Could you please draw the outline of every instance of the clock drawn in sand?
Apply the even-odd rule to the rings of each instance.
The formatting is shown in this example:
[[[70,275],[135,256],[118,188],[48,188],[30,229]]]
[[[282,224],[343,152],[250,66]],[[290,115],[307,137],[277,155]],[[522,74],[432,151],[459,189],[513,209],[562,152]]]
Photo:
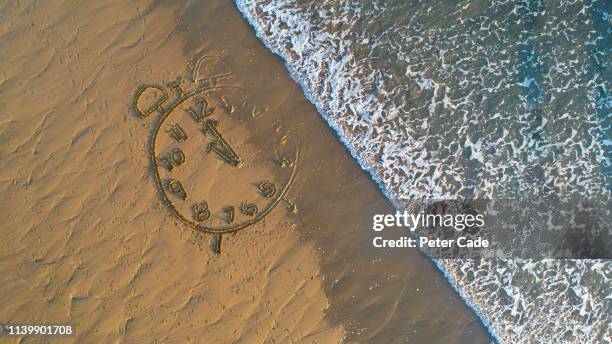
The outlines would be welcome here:
[[[221,253],[221,241],[224,234],[233,233],[256,223],[268,215],[277,205],[281,204],[294,213],[297,207],[285,197],[296,175],[299,155],[299,147],[286,124],[267,117],[253,107],[249,109],[246,101],[239,106],[231,105],[224,93],[236,91],[237,87],[217,84],[232,73],[221,73],[199,77],[198,70],[207,57],[195,61],[190,91],[185,91],[185,81],[178,80],[165,85],[149,84],[140,87],[135,93],[132,106],[137,115],[144,119],[157,111],[160,117],[154,125],[148,148],[156,186],[163,201],[175,217],[186,226],[196,231],[215,235],[214,250],[217,254]]]

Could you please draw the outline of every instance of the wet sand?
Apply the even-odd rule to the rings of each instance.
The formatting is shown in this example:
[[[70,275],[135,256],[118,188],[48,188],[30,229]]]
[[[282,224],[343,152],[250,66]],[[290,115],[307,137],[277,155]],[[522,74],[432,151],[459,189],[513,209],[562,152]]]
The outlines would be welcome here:
[[[414,250],[379,252],[370,247],[372,214],[392,212],[392,208],[365,172],[361,170],[290,77],[280,60],[264,48],[231,1],[181,2],[92,2],[74,3],[29,1],[3,4],[0,9],[0,184],[5,195],[0,207],[0,305],[0,323],[74,323],[77,342],[264,343],[354,343],[489,343],[485,329],[426,258]],[[217,255],[211,250],[212,235],[195,233],[174,217],[160,196],[148,156],[156,112],[142,119],[131,110],[134,92],[147,82],[162,85],[182,77],[189,91],[194,57],[211,54],[222,57],[200,67],[199,74],[232,73],[218,82],[236,87],[221,93],[235,109],[226,115],[241,126],[231,132],[232,142],[245,149],[264,141],[278,122],[286,125],[291,144],[299,147],[298,171],[285,197],[297,207],[297,213],[280,203],[258,223],[223,237],[222,254]],[[250,184],[225,179],[220,166],[211,178],[220,192],[204,191],[208,195],[245,195]],[[36,342],[41,339],[30,336],[21,342]]]

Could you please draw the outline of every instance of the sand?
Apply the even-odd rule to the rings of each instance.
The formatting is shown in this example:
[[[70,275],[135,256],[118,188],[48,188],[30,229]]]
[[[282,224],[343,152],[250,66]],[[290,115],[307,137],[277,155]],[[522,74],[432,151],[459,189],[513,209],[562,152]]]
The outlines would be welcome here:
[[[281,61],[263,47],[231,1],[87,1],[83,2],[37,1],[6,2],[0,5],[0,181],[3,196],[0,212],[0,323],[72,323],[77,333],[67,341],[87,343],[125,342],[194,343],[487,343],[491,340],[473,313],[461,301],[430,262],[415,250],[377,251],[370,246],[372,214],[393,211],[371,179],[357,165],[287,73]],[[220,56],[199,66],[198,74],[231,73],[226,77],[206,82],[233,86],[219,93],[234,110],[217,107],[232,123],[227,139],[246,160],[241,176],[230,174],[220,159],[204,169],[189,154],[184,183],[191,185],[189,199],[239,200],[253,190],[250,175],[261,173],[288,178],[272,166],[249,170],[247,152],[273,154],[265,144],[281,123],[288,134],[288,142],[278,146],[299,149],[294,178],[284,197],[297,211],[280,201],[264,218],[234,234],[223,235],[222,254],[213,253],[213,236],[193,231],[172,214],[157,187],[149,156],[152,131],[159,120],[159,111],[141,119],[132,109],[135,91],[147,83],[163,85],[182,77],[184,90],[193,89],[194,60],[203,55]],[[1,340],[11,342],[47,342],[48,338],[28,337]],[[203,148],[203,141],[186,141],[186,149]],[[224,221],[215,207],[215,222]]]

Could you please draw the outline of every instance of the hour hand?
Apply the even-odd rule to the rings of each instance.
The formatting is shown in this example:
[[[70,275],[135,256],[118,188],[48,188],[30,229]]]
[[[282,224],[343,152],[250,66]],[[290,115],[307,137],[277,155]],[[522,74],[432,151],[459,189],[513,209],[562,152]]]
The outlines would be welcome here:
[[[242,165],[242,161],[238,155],[226,141],[218,130],[217,125],[217,121],[211,119],[205,120],[203,131],[206,134],[211,135],[213,140],[207,145],[207,152],[213,152],[219,156],[223,160],[227,163],[235,167],[239,167]]]

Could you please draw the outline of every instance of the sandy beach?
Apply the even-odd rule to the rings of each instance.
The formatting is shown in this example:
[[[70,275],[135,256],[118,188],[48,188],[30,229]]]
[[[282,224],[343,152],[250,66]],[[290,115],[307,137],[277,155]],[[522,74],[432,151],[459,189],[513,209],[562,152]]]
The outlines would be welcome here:
[[[356,163],[287,72],[281,60],[266,49],[231,1],[99,1],[95,2],[25,1],[0,4],[0,184],[4,196],[0,208],[0,323],[29,324],[73,324],[77,333],[64,342],[100,343],[488,343],[492,340],[476,316],[468,309],[429,260],[416,250],[375,251],[370,244],[373,214],[394,212],[371,178]],[[202,87],[227,86],[214,94],[215,120],[244,163],[239,172],[203,150],[206,142],[190,132],[182,144],[186,157],[181,179],[190,200],[207,200],[214,223],[225,222],[223,206],[257,198],[255,183],[273,177],[288,187],[280,200],[257,200],[258,211],[271,210],[251,225],[223,237],[221,254],[214,253],[215,236],[193,230],[174,215],[160,195],[150,157],[151,139],[161,111],[153,111],[144,118],[134,111],[135,91],[147,84],[160,85],[168,95],[165,109],[184,92]],[[17,343],[57,341],[31,336],[0,339]],[[152,90],[139,106],[154,105],[160,94]],[[250,215],[236,210],[235,221],[246,221]],[[175,144],[168,136],[158,140],[160,146]],[[285,171],[282,154],[291,155]],[[181,89],[171,87],[179,79]]]

